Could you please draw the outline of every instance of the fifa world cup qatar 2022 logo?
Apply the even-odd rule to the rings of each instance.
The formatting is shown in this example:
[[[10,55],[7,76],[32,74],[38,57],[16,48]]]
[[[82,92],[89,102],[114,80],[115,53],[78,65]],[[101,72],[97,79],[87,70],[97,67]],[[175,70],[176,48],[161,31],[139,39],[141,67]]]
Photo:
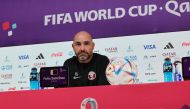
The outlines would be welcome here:
[[[94,98],[86,98],[82,101],[81,105],[81,109],[86,109],[88,103],[89,105],[90,103],[91,109],[98,109],[98,105],[97,102]]]
[[[108,80],[108,82],[112,85],[116,85],[129,84],[133,84],[137,82],[137,69],[135,65],[132,61],[130,61],[127,59],[119,57],[115,57],[115,58],[110,59],[110,62],[108,66],[107,67],[106,72],[106,76]]]

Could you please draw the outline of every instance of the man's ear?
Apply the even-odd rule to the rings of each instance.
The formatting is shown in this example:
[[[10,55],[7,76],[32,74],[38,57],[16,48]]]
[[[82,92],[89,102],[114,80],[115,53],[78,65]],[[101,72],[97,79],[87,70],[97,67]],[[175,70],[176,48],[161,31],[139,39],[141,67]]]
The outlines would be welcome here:
[[[73,42],[72,44],[72,48],[74,48]]]
[[[94,41],[92,44],[93,44],[93,50],[95,46],[95,45]]]

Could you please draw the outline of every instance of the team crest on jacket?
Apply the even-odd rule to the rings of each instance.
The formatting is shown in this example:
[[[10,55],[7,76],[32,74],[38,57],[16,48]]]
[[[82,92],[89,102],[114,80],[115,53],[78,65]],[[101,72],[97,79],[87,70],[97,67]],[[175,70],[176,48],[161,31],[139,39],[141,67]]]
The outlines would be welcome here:
[[[96,79],[96,73],[94,71],[90,71],[88,74],[88,78],[89,80],[93,80]]]

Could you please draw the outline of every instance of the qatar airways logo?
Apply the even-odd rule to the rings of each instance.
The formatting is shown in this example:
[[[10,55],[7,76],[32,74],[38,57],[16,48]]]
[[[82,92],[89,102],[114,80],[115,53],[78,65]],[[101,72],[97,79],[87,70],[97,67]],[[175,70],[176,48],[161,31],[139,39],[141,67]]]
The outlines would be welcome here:
[[[46,66],[46,62],[37,62],[39,63],[34,63],[33,66],[36,67],[40,68],[41,67],[45,67]]]
[[[4,79],[12,79],[12,74],[2,74],[0,77]]]
[[[189,47],[190,46],[190,42],[183,42],[182,45],[182,47]]]
[[[118,48],[116,47],[111,47],[109,48],[105,48],[105,51],[109,53],[118,52]]]
[[[176,52],[166,52],[168,53],[163,53],[162,56],[167,57],[171,57],[169,58],[174,57],[176,56]]]

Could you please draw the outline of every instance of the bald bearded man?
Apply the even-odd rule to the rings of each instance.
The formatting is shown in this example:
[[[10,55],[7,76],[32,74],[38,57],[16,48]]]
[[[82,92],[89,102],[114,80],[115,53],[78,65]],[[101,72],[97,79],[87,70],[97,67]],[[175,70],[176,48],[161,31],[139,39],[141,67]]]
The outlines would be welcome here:
[[[75,56],[71,57],[73,58],[68,59],[64,62],[64,66],[68,66],[69,68],[69,85],[70,87],[83,86],[88,86],[105,85],[109,85],[105,73],[108,63],[109,65],[109,60],[106,56],[95,53],[93,53],[93,50],[95,45],[92,39],[92,37],[88,32],[84,31],[80,31],[74,36],[73,40],[72,47],[75,53]]]

